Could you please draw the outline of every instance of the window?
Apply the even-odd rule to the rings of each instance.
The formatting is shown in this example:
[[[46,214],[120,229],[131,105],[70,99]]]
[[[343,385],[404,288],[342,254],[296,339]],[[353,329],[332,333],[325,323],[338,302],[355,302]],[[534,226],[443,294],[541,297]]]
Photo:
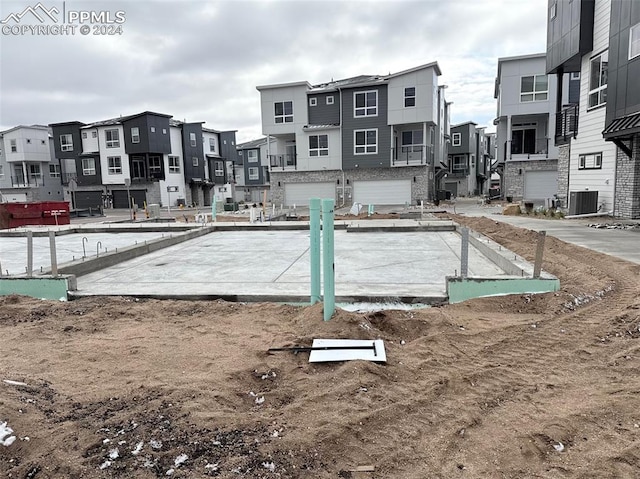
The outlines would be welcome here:
[[[118,129],[105,129],[106,148],[119,148],[120,146],[119,137],[119,133]]]
[[[179,157],[177,156],[170,156],[169,155],[168,160],[169,173],[180,173],[180,164]]]
[[[313,97],[309,98],[309,105],[313,107],[316,106],[317,106],[317,99],[316,97]]]
[[[423,145],[423,130],[415,130],[413,131],[406,131],[402,132],[402,152],[421,152]]]
[[[247,161],[253,163],[257,162],[258,160],[258,150],[248,150],[247,153]]]
[[[198,165],[198,157],[192,157],[192,166],[197,167]]]
[[[137,127],[132,127],[131,130],[131,139],[132,143],[139,143],[140,141],[139,128]]]
[[[113,156],[111,157],[107,157],[108,167],[108,175],[122,174],[122,166],[121,157],[117,156]]]
[[[630,28],[629,53],[629,59],[632,59],[640,55],[640,22]]]
[[[328,156],[328,135],[313,135],[309,137],[309,156]]]
[[[416,103],[415,91],[415,87],[406,87],[404,90],[404,106],[407,107],[415,107]]]
[[[598,153],[593,153],[589,154],[579,155],[579,169],[602,169],[602,152]]]
[[[224,172],[223,168],[224,166],[222,161],[215,161],[214,164],[215,170],[214,172],[215,176],[224,176]]]
[[[83,159],[82,160],[82,167],[83,175],[87,176],[96,175],[95,160],[94,158],[85,158]]]
[[[556,17],[557,13],[557,4],[555,3],[553,3],[550,8],[550,10],[549,19],[552,20]]]
[[[335,104],[334,103],[334,96],[331,95],[326,97],[326,104],[329,105]]]
[[[88,137],[87,133],[88,132],[84,131],[82,133],[82,139],[87,139]]]
[[[275,120],[275,124],[286,123],[293,123],[293,101],[285,101],[283,102],[274,102]]]
[[[29,178],[34,179],[40,179],[42,176],[40,165],[39,163],[31,163],[33,164],[29,164],[28,173],[29,171]]]
[[[151,133],[155,133],[156,130],[154,126],[152,126],[151,125],[150,130]]]
[[[59,177],[61,176],[60,165],[58,164],[49,164],[49,176],[52,177]]]
[[[377,116],[377,105],[378,91],[367,91],[365,92],[354,92],[354,117],[369,116]]]
[[[3,177],[4,175],[3,165],[0,164],[0,177]]]
[[[455,155],[457,156],[453,156],[452,169],[452,173],[466,173],[467,167],[467,160],[465,156],[463,155]]]
[[[216,142],[215,138],[211,137],[209,139],[209,147],[211,152],[215,152],[216,150]]]
[[[461,146],[461,133],[453,133],[452,138],[452,146]]]
[[[249,180],[258,180],[259,178],[259,169],[256,167],[250,167],[252,168],[248,168],[249,178]]]
[[[548,99],[548,79],[547,75],[534,75],[528,76],[521,77],[521,89],[520,102],[545,101]]]
[[[60,135],[61,152],[62,151],[72,151],[73,149],[73,144],[72,135],[70,134],[63,134],[65,135]],[[13,148],[13,144],[14,140],[12,140],[12,151],[16,151]]]
[[[149,156],[149,173],[150,177],[155,178],[161,176],[162,172],[162,164],[161,157],[157,156]]]
[[[92,138],[97,138],[97,131],[95,130],[93,131],[92,132]]]
[[[192,147],[196,147],[197,146],[196,133],[190,133],[190,144]],[[194,166],[196,166],[195,164]]]
[[[570,76],[570,80],[580,80],[580,72],[572,72]]]
[[[608,70],[608,51],[606,51],[590,60],[590,65],[589,95],[588,100],[588,108],[591,108],[606,104],[607,94]]]
[[[164,128],[163,127],[162,132],[163,134],[167,134],[167,130]]]
[[[377,129],[369,129],[367,130],[354,130],[354,154],[377,154]]]

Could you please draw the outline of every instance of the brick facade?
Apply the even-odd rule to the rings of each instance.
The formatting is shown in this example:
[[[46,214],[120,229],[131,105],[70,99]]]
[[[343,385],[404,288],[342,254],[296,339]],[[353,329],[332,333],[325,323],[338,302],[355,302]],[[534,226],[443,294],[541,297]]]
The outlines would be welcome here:
[[[524,181],[526,171],[558,171],[558,160],[552,159],[546,159],[544,160],[535,160],[513,161],[509,161],[505,163],[505,171],[504,175],[505,181],[505,197],[512,197],[514,201],[521,201],[524,197]]]
[[[569,144],[559,146],[559,152],[557,169],[558,171],[558,191],[557,195],[560,202],[560,207],[564,208],[568,207],[569,185],[570,157],[571,148]]]
[[[284,204],[284,184],[289,183],[313,183],[332,182],[336,183],[336,205],[341,205],[352,205],[352,190],[350,185],[355,181],[378,180],[388,180],[411,179],[411,204],[419,204],[421,200],[427,201],[429,197],[429,179],[430,173],[426,166],[420,167],[373,168],[346,170],[314,171],[272,171],[270,179],[271,201],[275,204]],[[340,194],[344,185],[347,194],[344,199]]]
[[[632,156],[630,159],[621,149],[617,148],[616,166],[616,179],[614,205],[614,216],[627,219],[636,219],[640,218],[640,134],[636,134],[633,139]]]

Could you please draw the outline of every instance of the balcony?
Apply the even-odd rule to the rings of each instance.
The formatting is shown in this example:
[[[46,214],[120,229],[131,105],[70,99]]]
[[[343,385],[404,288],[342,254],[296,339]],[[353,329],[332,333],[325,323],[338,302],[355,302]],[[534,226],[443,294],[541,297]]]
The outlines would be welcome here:
[[[392,148],[392,166],[396,167],[428,165],[433,161],[433,149],[431,146],[419,145],[413,145],[411,146],[403,146],[399,148]]]
[[[511,155],[511,159],[515,160],[530,159],[540,159],[548,157],[549,147],[549,138],[535,138],[519,137],[513,136],[512,138],[510,150]]]
[[[44,178],[40,176],[31,175],[26,178],[21,175],[17,176],[11,176],[11,181],[12,187],[17,188],[35,188],[39,187],[44,186]]]
[[[280,170],[284,171],[289,170],[297,170],[297,162],[296,155],[290,154],[280,154],[278,155],[269,155],[270,162],[270,166],[271,170]]]
[[[563,107],[562,111],[556,113],[555,145],[561,145],[568,144],[572,138],[576,138],[578,131],[578,120],[579,104],[571,104]]]

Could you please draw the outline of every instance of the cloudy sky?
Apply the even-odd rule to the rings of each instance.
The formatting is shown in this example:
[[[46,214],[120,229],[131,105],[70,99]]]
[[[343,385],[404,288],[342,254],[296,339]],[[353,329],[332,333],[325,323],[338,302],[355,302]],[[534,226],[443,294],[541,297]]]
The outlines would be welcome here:
[[[109,35],[81,34],[77,28],[73,35],[35,35],[14,31],[0,34],[0,129],[23,124],[45,124],[74,120],[90,122],[148,110],[170,114],[181,120],[206,122],[206,127],[237,131],[238,143],[261,137],[258,85],[306,80],[313,84],[364,74],[388,74],[437,60],[443,73],[438,83],[448,85],[446,99],[453,102],[452,124],[471,120],[492,129],[496,110],[493,89],[498,57],[544,52],[546,41],[546,0],[308,1],[304,0],[222,1],[198,0],[131,0],[54,1],[40,0],[46,9],[57,8],[60,12],[108,12],[112,20],[118,11],[124,12],[121,34]],[[1,20],[39,2],[1,0],[0,11]],[[11,18],[5,25],[42,25],[30,12],[17,23]]]

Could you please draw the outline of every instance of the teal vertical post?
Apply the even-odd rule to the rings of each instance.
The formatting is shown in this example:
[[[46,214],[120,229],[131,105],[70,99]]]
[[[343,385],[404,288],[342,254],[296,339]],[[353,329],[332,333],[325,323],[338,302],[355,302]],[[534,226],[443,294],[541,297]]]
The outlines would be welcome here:
[[[335,276],[334,253],[334,199],[322,199],[322,226],[323,232],[322,236],[324,285],[324,321],[330,320],[335,310]]]
[[[215,194],[212,199],[212,222],[215,222],[216,220],[217,206],[217,200],[215,196]]]
[[[320,258],[321,244],[320,214],[321,208],[321,200],[318,198],[311,198],[309,202],[310,220],[310,267],[311,281],[310,302],[312,305],[320,301],[321,293],[321,262]]]

